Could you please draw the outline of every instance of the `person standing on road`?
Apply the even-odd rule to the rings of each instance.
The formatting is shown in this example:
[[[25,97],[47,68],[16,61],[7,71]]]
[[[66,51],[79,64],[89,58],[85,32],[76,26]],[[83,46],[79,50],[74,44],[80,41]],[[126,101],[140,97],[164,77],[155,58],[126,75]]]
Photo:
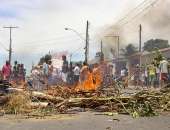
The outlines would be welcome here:
[[[21,64],[20,67],[19,72],[20,82],[24,82],[25,80],[25,73],[24,64]]]
[[[71,61],[68,68],[67,79],[67,84],[72,86],[74,82],[74,75],[72,62]]]
[[[77,63],[73,71],[74,73],[74,81],[75,85],[77,85],[79,81],[80,73],[80,68],[78,63]]]
[[[159,65],[156,65],[156,84],[155,82],[157,88],[158,86],[159,88],[160,80],[160,70]]]
[[[80,71],[80,81],[81,83],[85,81],[87,79],[87,75],[89,68],[86,62],[84,62],[82,67]]]
[[[126,68],[122,68],[121,71],[121,75],[120,73],[121,76],[122,81],[126,75]]]
[[[160,63],[160,76],[161,84],[161,88],[168,80],[168,62],[165,58],[164,56],[163,59]]]
[[[85,63],[84,61],[83,66],[80,71],[80,83],[81,85],[80,86],[82,87],[79,89],[85,91],[94,90],[93,80],[92,71],[86,62]]]
[[[40,74],[38,70],[38,67],[35,67],[35,68],[31,70],[32,84],[32,89],[36,90],[37,91],[41,90],[40,89],[40,80],[39,76]]]
[[[149,67],[150,66],[146,65],[144,71],[145,84],[146,87],[148,87],[149,83]]]
[[[156,66],[155,68],[154,63],[152,63],[149,67],[149,83],[150,87],[154,87],[154,85],[156,77]]]
[[[53,79],[54,81],[53,76],[53,71],[54,69],[53,68],[52,61],[48,61],[48,69],[49,67],[48,76],[48,84],[51,85],[53,84]]]
[[[14,82],[17,83],[18,81],[18,72],[19,74],[18,66],[18,62],[16,61],[15,60],[13,68],[13,72],[12,77]]]
[[[42,70],[43,68],[43,76],[45,83],[47,86],[48,88],[48,79],[49,71],[49,67],[47,63],[49,62],[45,61],[44,60],[43,66]]]
[[[67,83],[68,69],[68,63],[67,59],[65,55],[63,55],[62,58],[63,62],[62,69],[62,78],[63,82]]]
[[[93,80],[94,88],[95,90],[99,88],[100,86],[101,88],[102,79],[101,72],[98,64],[96,63],[94,66],[92,74],[93,74],[92,77],[93,75]]]
[[[3,67],[2,70],[3,80],[9,80],[11,75],[11,66],[9,62],[10,61],[6,61],[6,63]]]

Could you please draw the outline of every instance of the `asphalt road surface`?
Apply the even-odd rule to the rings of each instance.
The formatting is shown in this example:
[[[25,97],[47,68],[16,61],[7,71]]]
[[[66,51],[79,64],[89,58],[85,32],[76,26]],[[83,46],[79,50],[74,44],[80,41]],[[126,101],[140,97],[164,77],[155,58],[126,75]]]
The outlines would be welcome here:
[[[170,130],[170,114],[165,114],[160,116],[154,117],[144,118],[140,118],[134,119],[127,115],[121,115],[109,116],[97,114],[93,112],[83,112],[73,115],[56,115],[58,116],[42,119],[23,119],[16,117],[11,116],[7,117],[1,117],[0,120],[0,130]]]

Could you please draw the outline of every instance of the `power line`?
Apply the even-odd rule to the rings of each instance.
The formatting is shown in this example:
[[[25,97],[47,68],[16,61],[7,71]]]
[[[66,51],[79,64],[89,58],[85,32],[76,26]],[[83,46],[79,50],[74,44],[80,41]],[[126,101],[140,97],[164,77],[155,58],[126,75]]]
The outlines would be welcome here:
[[[44,49],[46,46],[47,45],[48,45],[48,49],[51,50],[58,48],[58,46],[56,46],[50,47],[47,43],[46,45],[42,46],[36,46],[33,48],[31,49],[33,50],[37,49],[41,50]],[[61,48],[61,47],[60,46],[60,48]],[[41,49],[41,48],[42,48],[42,49]]]
[[[147,6],[134,16],[128,21],[122,24],[121,23],[121,28],[125,25],[132,21],[138,17],[145,11],[146,11],[151,7],[155,5],[159,0],[156,0],[154,1]]]
[[[130,14],[137,11],[135,10],[139,10],[142,6],[146,6],[144,5],[149,3],[146,3],[151,1],[149,0],[144,0],[143,2],[138,5],[133,9],[127,13],[124,17],[119,20],[118,21],[116,24],[121,23],[121,21],[127,20],[125,19],[129,17],[129,15],[132,15]]]
[[[146,7],[147,5],[148,7],[148,3],[149,5],[151,1],[149,0],[145,0],[144,2],[138,5],[138,6],[128,13],[128,15],[124,15],[126,16],[121,19],[121,20],[116,23],[116,24],[120,26],[130,20],[131,20],[131,16],[132,17],[142,9]]]
[[[54,40],[50,42],[50,41],[48,42],[48,41],[45,41],[40,43],[40,42],[37,42],[37,44],[25,44],[21,46],[38,46],[39,44],[40,46],[48,46],[48,45],[53,45],[57,43],[57,44],[60,44],[60,43],[63,44],[64,41],[61,42],[61,41],[55,40],[55,41]],[[79,41],[80,39],[64,39],[65,40],[68,40],[64,42],[70,42],[70,41]],[[42,44],[43,43],[43,44]]]
[[[24,46],[27,47],[33,47],[34,46],[34,48],[39,47],[39,48],[49,46],[53,45],[52,46],[57,44],[55,43],[57,42],[48,43],[50,42],[46,42],[43,44],[39,43],[41,44],[37,44],[39,45],[38,47],[36,43],[36,45],[31,45],[33,44],[29,45],[30,44],[26,45],[22,45],[23,48]],[[79,43],[84,43],[82,42],[81,42],[80,41],[79,37],[78,39],[71,39],[68,41],[67,42],[68,43],[65,42],[66,43],[64,44],[68,44],[69,41],[70,43],[70,41],[73,42],[79,41],[79,42]],[[97,44],[98,44],[96,41],[91,39],[90,42],[90,43]],[[62,45],[64,43],[62,42],[61,42]],[[60,43],[56,43],[58,44],[60,44]]]
[[[144,11],[147,11],[149,8],[155,5],[158,2],[158,0],[151,1],[145,5],[143,5],[143,3],[139,4],[137,7],[133,9],[133,10],[135,9],[136,11],[130,12],[128,14],[133,13],[133,15],[132,16],[130,16],[130,18],[127,19],[124,18],[128,16],[126,16],[123,18],[122,19],[126,19],[123,21],[120,24],[118,20],[117,25],[119,25],[119,29],[122,28],[124,25],[128,24],[130,22],[141,15]],[[138,9],[137,11],[136,8]],[[141,6],[141,8],[139,8]],[[133,12],[135,12],[135,14]],[[138,8],[137,8],[138,7]],[[139,8],[139,9],[138,8]],[[116,25],[116,24],[115,25]]]
[[[3,43],[1,41],[0,44],[4,50],[9,51],[5,46],[6,45],[1,44]]]
[[[51,38],[51,39],[42,40],[32,41],[28,42],[24,42],[24,44],[31,44],[36,43],[49,41],[53,41],[62,39],[63,41],[63,39],[66,40],[64,38],[74,37],[72,35],[68,36],[64,36],[64,35],[60,37]],[[81,34],[82,34],[82,33],[81,32]],[[22,42],[22,44],[23,44],[23,43]]]

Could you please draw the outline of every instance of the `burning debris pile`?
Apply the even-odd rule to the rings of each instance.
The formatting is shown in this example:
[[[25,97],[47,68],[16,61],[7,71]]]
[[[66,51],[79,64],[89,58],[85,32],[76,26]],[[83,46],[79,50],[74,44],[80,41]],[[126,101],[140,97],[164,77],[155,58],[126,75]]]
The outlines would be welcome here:
[[[170,90],[169,86],[164,88],[159,91],[141,91],[133,95],[128,96],[118,95],[114,96],[110,96],[105,94],[100,91],[78,92],[68,88],[60,87],[57,86],[42,92],[23,90],[25,89],[8,88],[8,93],[4,94],[1,94],[0,99],[1,108],[1,112],[5,114],[26,114],[30,116],[43,116],[61,113],[69,113],[69,110],[76,107],[82,108],[85,110],[92,110],[102,112],[115,112],[123,114],[129,114],[134,117],[143,116],[154,116],[161,112],[166,111],[170,111]]]

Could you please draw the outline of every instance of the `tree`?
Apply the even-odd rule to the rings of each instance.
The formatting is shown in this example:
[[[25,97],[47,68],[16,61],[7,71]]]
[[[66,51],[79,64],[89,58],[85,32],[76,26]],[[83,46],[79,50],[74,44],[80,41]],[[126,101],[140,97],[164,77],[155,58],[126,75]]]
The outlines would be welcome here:
[[[136,53],[137,51],[137,46],[136,48],[133,44],[129,44],[123,49],[120,50],[122,51],[124,56],[127,57]]]
[[[168,40],[156,39],[150,39],[152,40],[148,40],[148,41],[144,43],[144,47],[142,48],[146,51],[150,51],[148,52],[153,51],[155,50],[155,48],[161,49],[170,47],[169,42],[168,44]]]
[[[40,58],[39,65],[42,65],[45,61],[46,63],[52,59],[52,56],[50,54],[46,54],[46,55]]]
[[[53,57],[49,54],[46,54],[45,56],[45,60],[44,58],[45,62],[46,62],[50,61],[52,58]]]
[[[155,51],[153,52],[154,56],[154,60],[157,66],[159,65],[161,60],[163,60],[163,56],[161,52],[160,52],[158,48],[155,48]]]
[[[42,58],[41,56],[39,63],[37,64],[42,65],[43,64],[45,60],[44,55]]]

